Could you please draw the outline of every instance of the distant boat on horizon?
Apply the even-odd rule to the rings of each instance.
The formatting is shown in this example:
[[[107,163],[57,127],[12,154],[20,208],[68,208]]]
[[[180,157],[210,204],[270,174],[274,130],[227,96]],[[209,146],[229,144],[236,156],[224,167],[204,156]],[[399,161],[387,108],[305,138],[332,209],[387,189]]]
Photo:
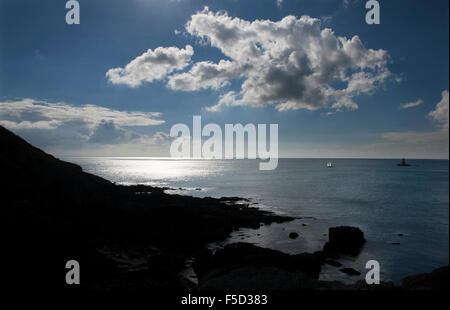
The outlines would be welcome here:
[[[327,168],[333,168],[334,167],[332,162],[328,162],[327,164]]]
[[[406,163],[406,159],[404,158],[403,158],[401,163],[397,164],[397,166],[406,167],[410,166],[411,165]]]

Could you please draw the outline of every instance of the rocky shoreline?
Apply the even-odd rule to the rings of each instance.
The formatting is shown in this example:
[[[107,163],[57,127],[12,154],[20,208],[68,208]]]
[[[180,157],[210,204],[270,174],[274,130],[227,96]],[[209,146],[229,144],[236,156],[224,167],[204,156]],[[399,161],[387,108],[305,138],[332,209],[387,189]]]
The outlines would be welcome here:
[[[332,265],[350,276],[361,274],[354,269],[343,267],[337,260],[341,254],[351,253],[357,256],[362,245],[353,243],[364,236],[358,228],[352,227],[330,227],[329,241],[325,245],[322,251],[311,253],[302,253],[292,255],[266,248],[259,247],[249,243],[232,243],[213,253],[207,250],[202,251],[196,258],[193,265],[195,271],[199,279],[197,290],[229,290],[240,291],[259,290],[263,291],[322,290],[437,290],[448,289],[448,267],[441,267],[428,274],[413,275],[406,277],[400,285],[395,285],[391,282],[381,282],[377,285],[369,285],[362,279],[351,284],[347,284],[337,281],[327,281],[319,280],[319,275],[324,264]]]
[[[21,290],[34,289],[67,289],[64,279],[66,262],[73,259],[78,260],[82,269],[82,289],[107,291],[198,290],[262,289],[266,290],[397,289],[433,289],[448,288],[448,266],[430,274],[407,277],[401,288],[388,283],[370,287],[360,281],[353,285],[317,280],[323,263],[340,267],[336,259],[341,252],[356,255],[365,241],[363,233],[357,228],[340,227],[330,228],[329,241],[320,252],[291,255],[245,243],[230,244],[213,254],[205,248],[208,243],[227,239],[231,233],[241,228],[258,228],[262,224],[292,222],[292,217],[282,216],[250,206],[250,202],[238,197],[200,198],[165,193],[166,189],[143,185],[129,186],[116,185],[99,177],[83,172],[80,166],[59,160],[47,154],[0,126],[0,161],[2,194],[0,198],[6,230],[9,234],[5,244],[7,262],[6,281]],[[199,281],[198,285],[180,275],[186,265],[186,260],[191,260]],[[25,279],[39,279],[39,286]],[[32,261],[33,268],[27,268]],[[351,269],[341,271],[351,273]],[[294,233],[289,238],[296,238]]]

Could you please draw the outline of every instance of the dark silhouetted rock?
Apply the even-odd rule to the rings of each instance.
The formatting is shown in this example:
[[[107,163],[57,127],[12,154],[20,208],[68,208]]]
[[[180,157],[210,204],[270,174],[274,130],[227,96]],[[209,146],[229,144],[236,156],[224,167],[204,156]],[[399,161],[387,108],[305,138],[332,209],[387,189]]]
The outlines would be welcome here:
[[[201,278],[205,276],[213,267],[213,253],[209,250],[205,248],[199,250],[195,253],[194,258],[192,265],[192,267],[194,271],[197,276],[197,278]]]
[[[324,252],[328,253],[332,253],[339,252],[352,255],[357,255],[364,244],[366,240],[365,240],[363,232],[359,228],[355,227],[343,226],[338,227],[333,227],[329,228],[329,241],[325,244],[324,248]]]
[[[385,290],[393,291],[397,291],[402,289],[400,287],[396,287],[393,282],[386,282],[380,281],[380,283],[378,284],[370,284],[370,285],[364,280],[360,280],[355,283],[355,284],[351,285],[350,289],[353,290],[360,290],[381,291],[387,291]]]
[[[327,259],[326,261],[325,259],[325,264],[326,264],[337,267],[341,267],[343,265],[337,261],[329,259]]]
[[[340,270],[340,271],[351,276],[355,276],[360,275],[362,274],[356,270],[352,268],[343,268],[341,269]]]
[[[289,238],[294,239],[298,238],[299,234],[298,236],[298,233],[294,232],[292,232],[289,234]]]
[[[67,289],[64,280],[65,271],[64,266],[69,259],[79,260],[82,269],[83,287],[90,289],[136,288],[145,290],[163,288],[167,289],[183,287],[177,273],[184,265],[184,261],[207,243],[226,239],[232,231],[242,228],[258,228],[260,224],[294,220],[289,217],[280,217],[270,212],[262,211],[247,204],[237,203],[246,200],[238,197],[226,197],[221,199],[192,197],[166,194],[163,188],[142,185],[128,186],[116,185],[104,179],[82,171],[80,166],[60,160],[31,145],[11,132],[0,126],[0,186],[2,190],[0,201],[2,208],[2,228],[11,234],[4,243],[3,252],[15,254],[7,257],[8,270],[2,274],[3,280],[13,287],[20,287],[25,292],[28,284],[33,291],[37,288],[48,291],[55,288]],[[158,255],[151,254],[146,265],[148,247],[164,250]],[[142,261],[141,267],[131,266],[130,261]],[[39,279],[39,286],[34,282],[25,283],[23,279]],[[31,261],[37,268],[25,268]],[[97,251],[105,248],[111,249],[108,253]],[[119,256],[126,256],[128,261],[124,262]],[[132,253],[138,253],[138,257],[130,258]]]
[[[166,276],[170,273],[174,273],[182,271],[185,266],[184,260],[184,256],[179,256],[175,253],[160,253],[155,255],[148,257],[147,262],[148,270],[154,275],[162,278]]]
[[[330,259],[335,260],[341,259],[340,258],[340,257],[337,253],[333,252],[325,252],[327,257]]]
[[[284,269],[268,266],[259,268],[252,266],[241,266],[236,268],[222,272],[211,274],[204,278],[199,284],[199,290],[229,290],[233,291],[246,290],[259,290],[263,291],[272,290],[280,291],[293,290],[308,290],[317,288],[321,286],[319,281],[312,279],[302,272],[291,272]]]
[[[403,279],[402,284],[402,288],[410,290],[449,290],[449,267],[447,266],[432,271],[431,273],[421,274],[409,276]]]
[[[295,255],[291,255],[274,250],[260,247],[247,243],[235,243],[226,246],[225,248],[218,250],[212,257],[209,253],[204,253],[196,259],[194,266],[201,283],[205,277],[210,278],[218,274],[226,273],[234,269],[245,267],[253,267],[259,269],[265,267],[272,267],[284,270],[290,272],[300,271],[311,278],[318,278],[325,257],[322,252],[317,252],[312,254],[308,253],[304,253]],[[199,267],[200,265],[202,270],[198,273]]]

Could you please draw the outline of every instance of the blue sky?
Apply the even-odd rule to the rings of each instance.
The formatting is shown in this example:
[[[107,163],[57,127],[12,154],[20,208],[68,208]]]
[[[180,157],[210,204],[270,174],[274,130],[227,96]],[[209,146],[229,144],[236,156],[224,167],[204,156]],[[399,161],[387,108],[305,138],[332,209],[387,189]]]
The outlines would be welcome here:
[[[80,1],[81,24],[68,26],[65,22],[65,1],[40,1],[0,0],[0,123],[37,145],[54,154],[121,156],[163,156],[168,154],[170,127],[177,123],[192,124],[192,115],[201,115],[203,123],[255,123],[279,123],[280,157],[383,157],[448,158],[449,10],[447,0],[424,1],[401,0],[381,2],[381,25],[368,25],[365,21],[365,0],[264,0],[222,0],[218,1],[182,0],[138,0]],[[250,44],[257,51],[251,56]]]

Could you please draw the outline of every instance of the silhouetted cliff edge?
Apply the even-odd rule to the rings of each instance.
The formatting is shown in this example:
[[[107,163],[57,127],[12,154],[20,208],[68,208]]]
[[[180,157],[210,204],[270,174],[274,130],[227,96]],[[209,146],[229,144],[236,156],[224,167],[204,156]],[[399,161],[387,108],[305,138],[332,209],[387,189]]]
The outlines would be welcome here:
[[[234,203],[240,198],[232,197],[219,199],[191,197],[165,194],[164,189],[147,186],[119,186],[99,177],[86,173],[77,165],[59,160],[28,143],[0,125],[0,167],[1,171],[0,186],[2,193],[0,198],[5,226],[8,235],[6,247],[11,281],[17,281],[22,287],[29,282],[23,279],[39,279],[41,287],[49,286],[64,287],[65,262],[71,259],[79,260],[83,270],[83,283],[92,288],[107,286],[171,288],[181,285],[176,273],[184,267],[184,260],[209,242],[225,239],[232,231],[241,227],[259,227],[260,223],[283,222],[293,218],[279,216],[244,205]],[[111,258],[122,256],[123,264],[119,264]],[[153,259],[152,268],[148,268],[149,258]],[[30,285],[36,287],[36,282],[32,281]],[[29,269],[30,263],[35,267]]]

